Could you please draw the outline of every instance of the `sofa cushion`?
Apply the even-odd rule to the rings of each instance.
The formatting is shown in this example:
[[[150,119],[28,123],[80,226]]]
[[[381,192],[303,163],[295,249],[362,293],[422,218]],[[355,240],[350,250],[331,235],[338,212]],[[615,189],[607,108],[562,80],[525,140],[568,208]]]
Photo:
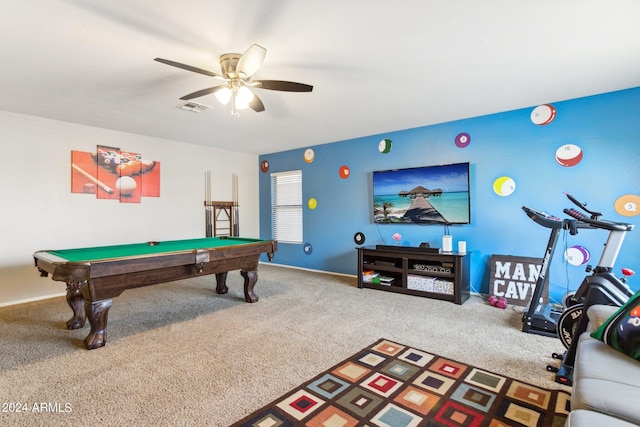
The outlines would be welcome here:
[[[632,427],[636,425],[607,415],[596,412],[585,410],[573,410],[568,416],[565,423],[565,427],[591,427],[595,426],[608,427]]]
[[[594,338],[598,339],[629,356],[640,361],[640,290],[630,298],[628,302],[621,307],[595,331],[591,334]]]
[[[640,406],[637,401],[640,394],[640,384],[638,380],[640,372],[640,362],[629,357],[598,340],[594,339],[587,333],[583,333],[579,338],[578,348],[574,365],[573,382],[573,390],[571,398],[571,409],[587,409],[610,415],[640,425]]]

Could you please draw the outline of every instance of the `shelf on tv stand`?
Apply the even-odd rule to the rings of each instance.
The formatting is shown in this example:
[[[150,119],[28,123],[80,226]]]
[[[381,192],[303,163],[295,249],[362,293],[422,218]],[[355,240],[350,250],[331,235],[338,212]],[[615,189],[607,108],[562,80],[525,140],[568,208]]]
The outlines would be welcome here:
[[[468,253],[463,254],[455,252],[447,253],[435,253],[433,249],[425,248],[379,245],[375,247],[358,247],[358,287],[374,289],[451,301],[457,304],[463,304],[470,296],[469,257]],[[375,283],[368,280],[365,271],[372,271],[378,278],[383,277],[385,282],[377,283],[383,279],[378,279]]]

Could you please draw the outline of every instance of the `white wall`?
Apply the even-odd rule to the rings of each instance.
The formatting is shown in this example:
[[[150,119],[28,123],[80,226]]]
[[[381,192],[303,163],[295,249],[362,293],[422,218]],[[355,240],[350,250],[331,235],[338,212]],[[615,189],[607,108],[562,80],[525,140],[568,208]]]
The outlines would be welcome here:
[[[258,204],[258,156],[178,142],[0,111],[0,287],[0,306],[35,299],[64,294],[66,284],[40,277],[33,263],[32,255],[36,250],[71,248],[161,240],[204,237],[204,200],[205,170],[211,170],[213,178],[212,200],[232,200],[232,174],[237,174],[239,184],[240,234],[245,237],[259,237]],[[144,197],[139,204],[126,204],[113,200],[96,199],[95,195],[71,193],[71,150],[95,152],[96,145],[106,145],[141,153],[145,158],[161,162],[160,198]]]

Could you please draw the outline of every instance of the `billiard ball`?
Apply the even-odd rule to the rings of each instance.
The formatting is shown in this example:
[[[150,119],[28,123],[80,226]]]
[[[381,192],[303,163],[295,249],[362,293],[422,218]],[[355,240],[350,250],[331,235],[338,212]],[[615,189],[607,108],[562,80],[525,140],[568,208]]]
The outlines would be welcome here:
[[[115,186],[119,191],[121,195],[129,196],[136,191],[137,185],[136,180],[129,176],[122,176],[116,180]]]
[[[625,352],[632,352],[636,354],[640,353],[640,317],[628,316],[618,324],[617,331],[617,345],[619,349]]]

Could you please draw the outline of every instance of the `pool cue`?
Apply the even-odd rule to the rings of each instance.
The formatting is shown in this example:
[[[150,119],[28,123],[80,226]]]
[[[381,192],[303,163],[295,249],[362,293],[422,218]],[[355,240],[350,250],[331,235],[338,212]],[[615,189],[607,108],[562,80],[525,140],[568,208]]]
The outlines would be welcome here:
[[[211,205],[211,172],[206,170],[205,175],[205,227],[206,237],[213,237],[212,220],[213,212],[213,208]]]
[[[99,186],[101,189],[109,194],[113,194],[114,190],[94,177],[90,174],[78,166],[76,164],[72,163],[72,168],[88,179],[93,183]]]
[[[232,235],[238,237],[239,235],[239,219],[238,198],[239,194],[238,193],[239,188],[238,185],[238,177],[236,174],[232,174],[232,200],[233,204],[232,207],[232,214],[233,230],[231,231]]]

